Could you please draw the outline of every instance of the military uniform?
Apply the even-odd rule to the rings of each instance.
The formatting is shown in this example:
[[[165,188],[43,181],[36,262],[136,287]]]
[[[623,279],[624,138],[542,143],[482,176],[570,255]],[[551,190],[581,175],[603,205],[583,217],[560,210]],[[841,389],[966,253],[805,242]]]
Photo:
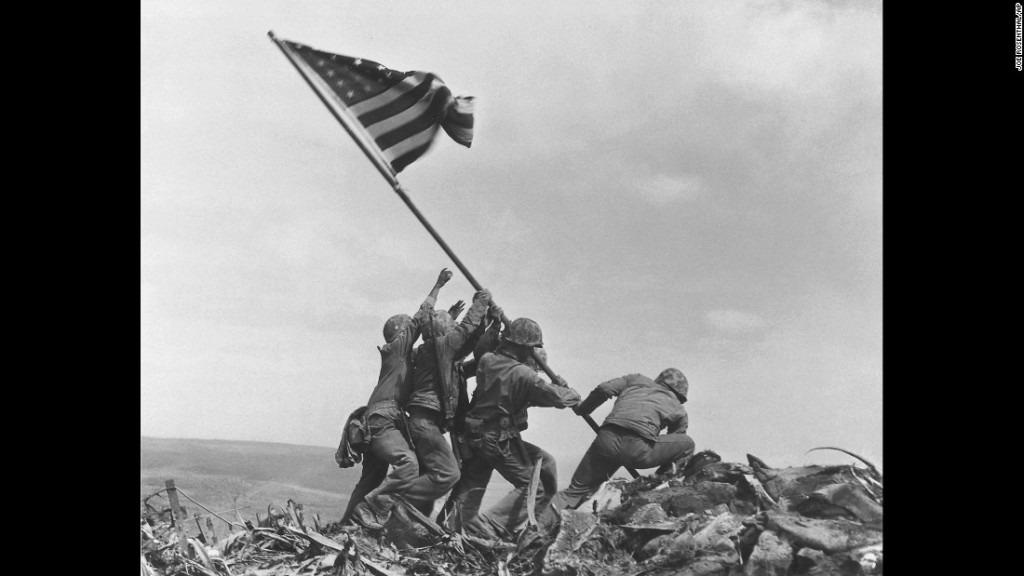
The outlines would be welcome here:
[[[526,519],[525,500],[537,458],[544,458],[542,481],[537,493],[538,511],[544,507],[557,488],[557,478],[554,458],[540,448],[521,439],[520,431],[526,427],[526,407],[533,406],[563,408],[577,405],[580,395],[570,388],[546,383],[529,367],[500,351],[486,353],[479,359],[476,370],[477,385],[470,410],[466,417],[463,440],[471,449],[472,455],[463,461],[462,478],[452,495],[466,530],[488,537],[500,536],[505,531],[512,531]],[[484,515],[479,510],[484,491],[495,469],[516,488]]]
[[[453,424],[459,404],[460,389],[464,390],[464,381],[455,364],[472,350],[481,332],[480,325],[489,303],[489,297],[474,300],[462,322],[452,330],[438,337],[427,340],[416,349],[412,393],[405,409],[409,414],[409,429],[419,463],[419,475],[410,483],[397,487],[387,482],[378,490],[380,494],[398,493],[429,515],[434,501],[452,488],[459,479],[459,466],[451,446],[444,438],[444,434]]]
[[[579,414],[589,414],[609,398],[618,396],[611,412],[600,428],[597,436],[579,464],[568,488],[556,494],[540,519],[541,525],[549,525],[556,520],[558,511],[567,508],[574,509],[589,497],[622,466],[637,469],[651,468],[682,461],[692,456],[696,444],[687,434],[688,416],[682,404],[685,400],[688,386],[680,371],[667,368],[656,381],[640,374],[632,374],[610,380],[599,385],[575,410]],[[667,427],[667,434],[659,435],[661,430]],[[665,381],[675,377],[675,382]]]
[[[409,398],[413,376],[412,348],[419,335],[422,325],[429,320],[435,303],[435,298],[428,296],[410,322],[401,327],[390,341],[378,347],[381,358],[381,368],[377,384],[367,404],[364,418],[369,438],[367,448],[363,456],[361,476],[350,497],[342,522],[348,520],[357,506],[362,502],[368,493],[382,484],[387,476],[388,465],[392,465],[392,472],[388,479],[394,490],[403,491],[420,473],[415,453],[406,438],[404,413],[401,408]]]

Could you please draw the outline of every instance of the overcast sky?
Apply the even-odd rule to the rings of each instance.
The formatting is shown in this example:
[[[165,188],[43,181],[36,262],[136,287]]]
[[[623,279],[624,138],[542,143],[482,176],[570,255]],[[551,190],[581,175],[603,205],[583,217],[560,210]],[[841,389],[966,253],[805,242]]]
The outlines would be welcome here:
[[[375,60],[393,69],[433,71],[457,94],[477,97],[473,148],[456,146],[442,131],[432,149],[398,176],[414,202],[510,317],[533,317],[543,329],[550,365],[584,396],[606,379],[637,372],[653,377],[666,367],[679,367],[690,380],[690,432],[698,447],[738,462],[749,452],[774,465],[849,462],[842,454],[804,451],[817,446],[843,446],[882,465],[882,18],[880,1],[570,2],[187,0],[141,0],[141,434],[151,436],[256,440],[336,447],[343,417],[366,401],[377,379],[382,322],[394,313],[413,313],[444,266],[457,273],[440,295],[439,308],[472,296],[471,287],[271,41],[266,32],[326,51]],[[563,485],[594,435],[572,411],[533,408],[525,437],[556,455]],[[593,414],[599,422],[610,411],[610,401]]]

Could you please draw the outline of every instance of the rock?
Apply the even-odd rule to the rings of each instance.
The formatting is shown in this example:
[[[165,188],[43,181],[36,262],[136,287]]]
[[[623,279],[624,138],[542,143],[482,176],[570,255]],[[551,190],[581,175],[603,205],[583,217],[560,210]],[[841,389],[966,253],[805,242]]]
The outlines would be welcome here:
[[[854,479],[853,467],[848,465],[822,467],[818,466],[810,466],[763,470],[755,469],[755,475],[762,484],[769,495],[777,501],[781,498],[787,498],[796,502],[802,501],[807,495],[827,486],[844,483]]]
[[[748,576],[786,576],[789,568],[793,561],[793,549],[791,543],[770,530],[766,530],[761,533],[754,549],[745,565],[744,574]]]
[[[873,500],[864,487],[855,483],[844,483],[827,486],[807,495],[806,499],[794,506],[793,510],[805,516],[820,518],[848,517],[862,521],[866,526],[876,529],[882,529],[883,511],[882,506]]]
[[[690,559],[694,556],[696,546],[693,534],[688,529],[674,537],[667,547],[666,555],[670,561],[684,562]]]
[[[865,527],[859,523],[843,519],[813,519],[786,512],[770,511],[766,513],[767,528],[784,534],[796,544],[831,553],[838,552],[882,542],[882,532]]]
[[[825,555],[822,551],[804,547],[798,550],[795,555],[793,561],[793,573],[797,575],[808,574],[812,568],[827,561]]]
[[[705,465],[691,477],[693,481],[701,481],[722,482],[732,484],[740,482],[745,474],[753,474],[752,467],[741,464],[728,462],[714,462]]]
[[[621,488],[611,482],[605,482],[590,498],[582,503],[577,509],[589,511],[596,513],[615,508],[621,504],[623,492]]]
[[[654,503],[645,504],[633,510],[628,517],[626,524],[631,525],[640,525],[657,524],[669,519],[661,503],[653,502]]]
[[[665,534],[657,537],[650,540],[637,551],[635,555],[637,559],[642,561],[666,552],[669,546],[674,540],[674,536],[669,534]]]
[[[702,481],[690,487],[681,487],[680,492],[671,497],[664,506],[669,515],[676,517],[692,512],[699,512],[731,501],[736,495],[736,487],[728,483]]]
[[[693,536],[694,544],[697,548],[713,550],[735,550],[735,544],[731,537],[737,537],[743,526],[740,520],[729,512],[724,512],[715,517]]]
[[[561,515],[561,527],[556,539],[543,556],[541,573],[545,576],[578,576],[582,575],[607,576],[630,573],[635,567],[635,561],[623,546],[626,536],[620,528],[601,524],[595,515],[574,510],[562,510]]]

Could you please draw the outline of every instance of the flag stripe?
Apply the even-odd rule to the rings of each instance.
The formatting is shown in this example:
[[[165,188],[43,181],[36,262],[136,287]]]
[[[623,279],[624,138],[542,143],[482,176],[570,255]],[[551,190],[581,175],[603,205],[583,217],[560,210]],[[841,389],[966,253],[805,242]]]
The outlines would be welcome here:
[[[433,94],[425,93],[420,100],[399,114],[386,118],[381,121],[371,125],[367,125],[367,130],[375,139],[382,135],[387,133],[400,127],[407,122],[411,122],[418,117],[429,110],[432,103]]]
[[[309,61],[301,54],[297,54],[287,42],[283,46],[296,57],[292,60],[300,67],[307,72],[303,75],[316,86],[316,91],[328,98],[335,104],[334,109],[342,116],[349,119],[342,123],[348,125],[353,132],[352,136],[358,141],[361,141],[367,151],[377,157],[378,161],[391,171],[393,177],[398,172],[384,155],[380,149],[367,134],[365,128],[349,113],[349,109],[341,95],[319,74],[315,71]]]
[[[422,78],[418,78],[417,75],[411,74],[402,80],[401,82],[387,90],[375,96],[352,105],[349,108],[352,114],[357,117],[372,110],[386,105],[410,91],[414,89],[420,85]]]
[[[421,132],[412,136],[385,150],[384,155],[392,164],[396,171],[399,171],[424,153],[431,143],[434,136],[438,129],[436,126],[431,126]]]
[[[370,126],[378,122],[403,111],[413,105],[429,93],[433,83],[432,78],[428,77],[423,79],[415,88],[405,93],[382,106],[370,110],[357,116],[360,121],[366,126]]]
[[[443,82],[432,73],[419,71],[404,72],[393,70],[373,61],[323,52],[300,44],[284,41],[278,43],[314,89],[379,168],[394,175],[427,151],[441,126],[459,144],[469,147],[473,136],[473,116],[472,97],[455,98]]]
[[[439,123],[439,118],[445,104],[444,100],[434,95],[433,99],[430,103],[428,108],[422,111],[412,119],[401,126],[374,139],[382,150],[389,148],[413,134],[417,134],[427,127],[432,126],[436,127]]]

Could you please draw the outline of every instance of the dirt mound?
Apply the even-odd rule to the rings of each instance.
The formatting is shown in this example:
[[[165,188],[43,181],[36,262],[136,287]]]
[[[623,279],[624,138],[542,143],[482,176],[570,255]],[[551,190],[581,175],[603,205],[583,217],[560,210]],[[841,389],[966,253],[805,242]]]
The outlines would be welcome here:
[[[487,541],[444,529],[409,505],[398,506],[382,530],[348,529],[305,519],[300,506],[290,501],[286,510],[270,507],[266,518],[257,517],[257,524],[219,519],[235,526],[229,536],[214,543],[202,531],[184,545],[168,509],[159,510],[147,502],[141,518],[142,576],[191,574],[265,576],[312,574],[400,576],[496,575],[501,576],[622,576],[761,576],[882,574],[882,476],[873,465],[809,466],[776,469],[748,454],[748,464],[723,462],[711,451],[699,453],[681,473],[667,476],[644,476],[631,481],[611,481],[579,510],[562,511],[560,526],[551,534],[543,534],[530,524],[518,533],[515,541]]]

